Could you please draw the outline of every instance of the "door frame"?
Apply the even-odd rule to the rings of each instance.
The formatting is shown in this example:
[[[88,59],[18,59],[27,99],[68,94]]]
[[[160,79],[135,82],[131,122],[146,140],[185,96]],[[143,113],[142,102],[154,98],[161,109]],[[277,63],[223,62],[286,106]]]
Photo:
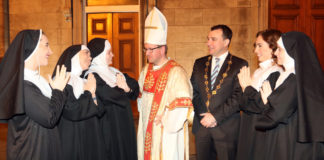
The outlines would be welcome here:
[[[100,6],[86,6],[86,1],[84,0],[82,2],[82,32],[82,44],[87,44],[87,14],[92,13],[105,13],[124,12],[137,12],[138,14],[138,40],[139,44],[138,49],[138,69],[139,73],[141,72],[143,61],[142,63],[143,55],[141,50],[142,46],[142,33],[143,35],[141,28],[141,13],[140,4],[136,5],[120,5]],[[139,77],[133,77],[137,79]],[[140,0],[139,0],[139,4],[140,2]]]

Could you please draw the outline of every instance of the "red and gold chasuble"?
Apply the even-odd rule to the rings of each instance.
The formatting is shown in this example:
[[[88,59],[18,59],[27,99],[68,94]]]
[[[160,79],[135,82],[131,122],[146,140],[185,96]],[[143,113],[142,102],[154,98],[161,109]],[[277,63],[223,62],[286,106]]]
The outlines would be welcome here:
[[[150,160],[151,158],[152,137],[153,125],[154,120],[157,113],[159,109],[160,103],[161,102],[168,79],[168,75],[171,69],[175,66],[179,66],[175,61],[171,60],[169,60],[162,68],[156,71],[153,71],[153,64],[149,64],[148,68],[143,87],[143,90],[147,92],[154,93],[153,101],[152,104],[149,117],[146,131],[145,136],[144,156],[144,160]],[[190,102],[191,106],[193,105]],[[172,109],[175,106],[173,105]],[[183,100],[182,98],[182,102],[184,102]]]

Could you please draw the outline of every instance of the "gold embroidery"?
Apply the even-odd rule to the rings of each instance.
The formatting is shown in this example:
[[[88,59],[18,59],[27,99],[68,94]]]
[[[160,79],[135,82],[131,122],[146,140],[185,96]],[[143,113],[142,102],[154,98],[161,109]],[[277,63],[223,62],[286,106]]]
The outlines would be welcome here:
[[[193,107],[191,99],[187,97],[182,97],[184,98],[177,98],[171,102],[172,103],[168,106],[166,107],[170,110],[172,110],[176,108],[177,107],[185,108],[189,108]]]
[[[160,79],[159,79],[156,87],[157,91],[158,92],[162,91],[162,89],[163,91],[166,85],[167,78],[167,74],[168,76],[167,72],[163,72],[160,77]]]
[[[227,77],[228,73],[229,69],[230,71],[230,67],[232,63],[232,55],[230,55],[230,60],[228,61],[228,65],[226,70],[225,73],[222,74],[222,78],[219,83],[210,94],[208,84],[208,76],[207,74],[210,63],[208,62],[210,61],[212,56],[210,56],[209,55],[208,60],[205,64],[206,68],[205,66],[205,75],[204,73],[205,84],[206,88],[205,88],[207,95],[207,99],[206,103],[207,111],[210,112],[209,108],[210,102],[209,102],[211,97],[211,93],[213,95],[216,95],[217,94],[217,90],[219,90],[220,89],[222,84],[223,84],[224,80]]]
[[[145,153],[146,153],[151,150],[151,139],[152,137],[150,133],[148,132],[146,132],[145,141],[145,145],[144,149]]]
[[[149,117],[149,121],[152,122],[155,118],[155,116],[158,110],[159,106],[159,104],[158,104],[154,101],[152,105],[151,112]]]
[[[145,79],[144,86],[145,90],[148,90],[152,88],[154,84],[154,80],[155,82],[153,74],[150,72],[148,76],[149,77]]]

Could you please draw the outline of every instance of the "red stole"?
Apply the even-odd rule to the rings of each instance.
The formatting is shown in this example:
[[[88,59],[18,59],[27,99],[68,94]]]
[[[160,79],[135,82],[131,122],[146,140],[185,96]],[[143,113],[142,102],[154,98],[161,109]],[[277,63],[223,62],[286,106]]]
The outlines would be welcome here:
[[[147,73],[145,78],[143,90],[147,92],[148,92],[154,93],[154,95],[150,113],[147,127],[145,135],[144,154],[144,160],[150,160],[151,158],[152,137],[153,125],[155,117],[159,109],[160,103],[167,83],[168,77],[168,75],[170,71],[174,66],[178,66],[178,65],[175,61],[171,60],[169,60],[162,68],[156,71],[152,71],[153,65],[154,64],[149,64]]]

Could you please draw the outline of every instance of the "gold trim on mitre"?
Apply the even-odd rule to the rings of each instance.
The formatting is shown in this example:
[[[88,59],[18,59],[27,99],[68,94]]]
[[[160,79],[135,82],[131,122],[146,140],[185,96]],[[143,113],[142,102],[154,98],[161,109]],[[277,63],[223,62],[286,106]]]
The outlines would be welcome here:
[[[158,27],[154,26],[146,26],[145,29],[158,29]]]
[[[146,18],[144,29],[145,27],[144,36],[144,43],[146,43],[158,45],[166,45],[167,33],[167,21],[165,17],[160,10],[158,10],[155,6],[150,12]]]

